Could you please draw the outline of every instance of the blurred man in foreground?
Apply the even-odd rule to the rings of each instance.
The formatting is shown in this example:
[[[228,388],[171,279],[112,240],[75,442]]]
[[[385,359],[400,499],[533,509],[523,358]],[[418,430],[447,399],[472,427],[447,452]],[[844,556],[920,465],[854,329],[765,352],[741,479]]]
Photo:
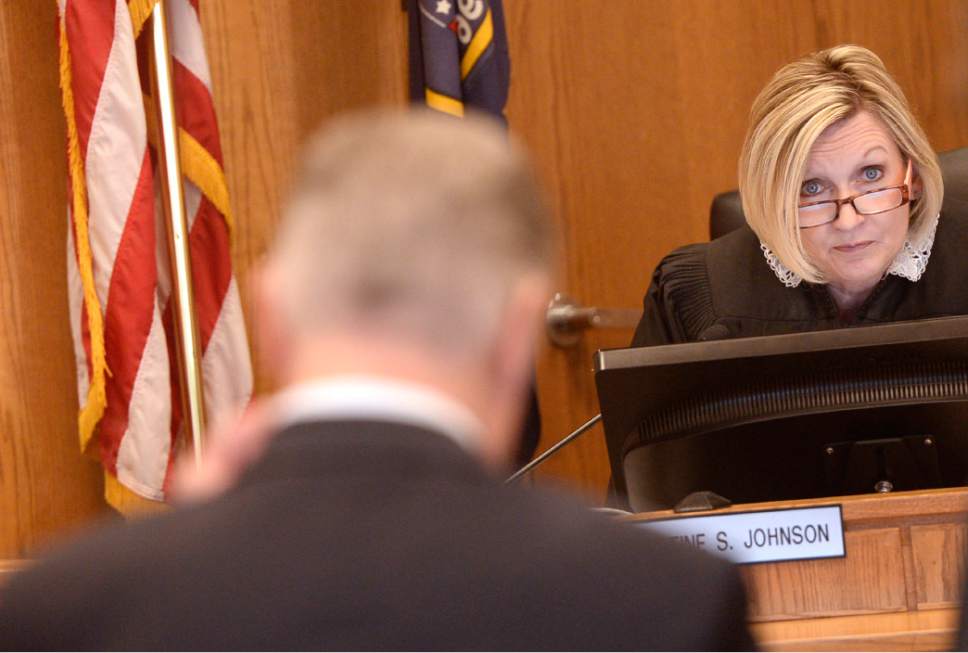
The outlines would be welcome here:
[[[263,273],[257,326],[262,353],[284,390],[258,407],[243,424],[213,440],[204,469],[179,484],[191,503],[167,515],[91,536],[10,582],[0,608],[0,646],[16,648],[181,649],[717,649],[748,647],[743,591],[729,566],[595,515],[551,495],[503,484],[531,374],[535,334],[547,300],[554,247],[551,231],[527,158],[497,127],[477,119],[460,121],[423,113],[381,113],[337,120],[310,145],[302,174]]]

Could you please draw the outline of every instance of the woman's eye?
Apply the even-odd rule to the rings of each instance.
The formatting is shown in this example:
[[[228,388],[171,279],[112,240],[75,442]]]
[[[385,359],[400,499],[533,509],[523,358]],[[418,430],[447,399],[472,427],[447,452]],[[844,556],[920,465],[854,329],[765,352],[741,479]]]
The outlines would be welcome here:
[[[815,195],[821,192],[822,188],[821,184],[816,181],[808,181],[803,184],[801,193],[806,196],[810,196]]]
[[[863,176],[865,181],[877,181],[882,177],[883,173],[879,167],[875,167],[871,166],[864,169],[863,172]]]

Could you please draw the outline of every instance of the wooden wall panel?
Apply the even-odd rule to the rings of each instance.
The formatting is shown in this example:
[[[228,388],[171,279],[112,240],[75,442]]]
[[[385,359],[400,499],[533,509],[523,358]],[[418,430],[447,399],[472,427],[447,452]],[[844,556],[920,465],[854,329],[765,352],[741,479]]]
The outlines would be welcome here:
[[[640,0],[615,0],[605,5],[580,1],[551,3],[506,0],[513,78],[508,112],[511,126],[532,148],[555,205],[562,230],[564,259],[561,289],[588,306],[637,308],[659,259],[680,244],[708,240],[708,207],[714,194],[736,188],[736,165],[752,100],[776,69],[803,54],[843,42],[855,42],[875,50],[901,83],[937,150],[968,145],[968,6],[964,0],[896,0],[876,5],[835,0],[781,0],[644,2]],[[539,390],[545,425],[542,450],[597,412],[591,357],[598,348],[626,346],[632,336],[629,330],[590,332],[574,350],[546,349],[539,362]],[[597,427],[549,461],[536,477],[568,482],[587,491],[594,499],[602,498],[609,474],[601,429]]]
[[[814,561],[810,564],[769,564],[743,566],[742,571],[749,592],[748,617],[750,621],[769,621],[826,616],[903,611],[906,607],[904,560],[900,528],[889,528],[861,530],[845,533],[845,545],[851,560],[844,558]]]
[[[928,609],[942,607],[960,607],[962,594],[964,589],[961,580],[965,578],[965,558],[968,551],[968,526],[964,523],[941,523],[911,526],[911,544],[914,555],[915,567],[916,601],[919,609]]]
[[[234,258],[251,340],[257,341],[248,276],[269,244],[292,179],[301,144],[327,118],[351,109],[379,105],[398,105],[406,102],[406,16],[399,3],[374,0],[355,2],[264,2],[260,0],[207,0],[202,3],[202,20],[209,56],[229,187],[237,226],[234,238]],[[256,354],[256,388],[262,391],[272,384]]]
[[[64,123],[60,106],[55,29],[56,3],[5,2],[0,4],[0,559],[21,557],[34,550],[54,532],[62,532],[98,515],[102,509],[100,475],[96,467],[80,455],[76,421],[77,395],[71,340],[67,320],[66,255],[66,176]]]

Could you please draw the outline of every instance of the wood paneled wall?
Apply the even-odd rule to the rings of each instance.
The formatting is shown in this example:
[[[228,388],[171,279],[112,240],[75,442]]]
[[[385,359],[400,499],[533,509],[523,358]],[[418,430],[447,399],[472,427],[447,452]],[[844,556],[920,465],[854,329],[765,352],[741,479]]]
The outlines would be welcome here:
[[[211,70],[230,194],[236,222],[234,260],[251,339],[255,341],[251,294],[246,275],[260,259],[270,241],[293,176],[300,146],[326,118],[360,107],[405,104],[407,96],[406,39],[406,15],[397,1],[379,0],[345,2],[234,0],[205,0],[201,3],[203,27]],[[271,385],[255,352],[256,390],[264,390]]]
[[[6,2],[0,4],[0,558],[21,557],[33,551],[54,533],[61,533],[94,517],[102,510],[100,470],[80,455],[76,420],[78,400],[74,362],[67,316],[66,265],[66,176],[64,122],[61,112],[55,30],[56,3]]]
[[[776,68],[800,54],[839,42],[855,41],[878,51],[906,89],[938,150],[968,144],[968,0],[901,0],[879,4],[819,0],[679,1],[614,0],[609,2],[505,0],[513,69],[509,117],[513,128],[532,148],[561,223],[564,260],[561,288],[591,306],[637,306],[659,257],[678,245],[706,238],[707,210],[712,194],[735,186],[735,164],[751,99]],[[8,0],[0,3],[0,270],[0,558],[28,555],[48,538],[102,512],[98,469],[78,455],[75,429],[76,397],[64,278],[65,197],[64,132],[57,81],[54,1]],[[203,0],[202,14],[236,224],[234,257],[251,336],[254,328],[247,276],[268,245],[291,180],[299,144],[328,116],[360,106],[406,102],[406,19],[398,0]],[[545,350],[539,362],[539,389],[546,428],[542,448],[596,411],[590,356],[600,346],[624,346],[631,332],[591,333],[575,350]],[[600,432],[592,432],[549,463],[540,476],[566,480],[600,496],[608,474]],[[257,388],[271,384],[257,361]]]
[[[562,230],[565,274],[560,288],[588,306],[639,307],[655,266],[664,254],[683,244],[708,240],[708,210],[713,195],[736,187],[736,164],[753,98],[779,67],[806,53],[841,43],[855,42],[877,52],[904,89],[936,150],[968,146],[968,4],[963,0],[895,0],[874,5],[859,2],[814,0],[675,1],[614,0],[606,4],[579,1],[551,3],[506,0],[513,75],[509,106],[510,124],[530,145],[555,201]],[[590,332],[578,347],[568,350],[548,348],[539,362],[539,387],[545,425],[542,449],[598,412],[592,372],[592,355],[597,348],[627,346],[632,331]],[[601,428],[595,428],[549,461],[537,475],[579,484],[596,499],[602,498],[609,474]]]

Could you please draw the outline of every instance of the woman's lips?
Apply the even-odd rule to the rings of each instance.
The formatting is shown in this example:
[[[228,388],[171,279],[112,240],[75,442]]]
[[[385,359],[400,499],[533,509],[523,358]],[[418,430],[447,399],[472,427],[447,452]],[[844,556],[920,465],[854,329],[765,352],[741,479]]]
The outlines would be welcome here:
[[[843,253],[852,253],[860,251],[869,246],[874,242],[867,239],[867,241],[859,241],[838,246],[835,246],[834,249]]]

